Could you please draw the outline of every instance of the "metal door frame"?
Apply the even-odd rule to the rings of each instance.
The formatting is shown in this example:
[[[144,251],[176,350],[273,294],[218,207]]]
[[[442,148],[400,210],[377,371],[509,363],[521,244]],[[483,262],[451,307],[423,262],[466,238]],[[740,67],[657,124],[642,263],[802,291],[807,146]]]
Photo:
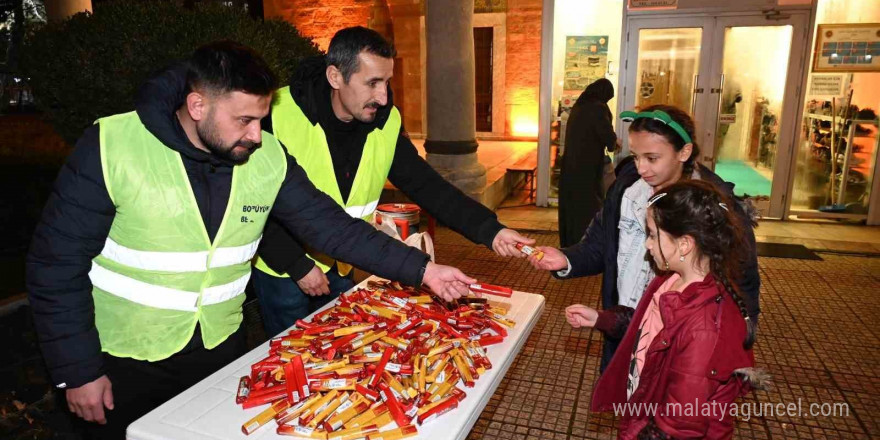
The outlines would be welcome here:
[[[701,162],[713,169],[718,151],[714,151],[720,100],[723,93],[723,61],[725,29],[729,27],[792,26],[791,46],[788,61],[782,113],[782,117],[779,121],[779,138],[777,142],[777,158],[774,166],[769,210],[764,217],[783,218],[790,204],[790,193],[793,189],[793,173],[796,168],[792,160],[796,158],[797,144],[799,140],[798,130],[802,109],[801,89],[807,41],[807,28],[809,21],[809,11],[792,11],[770,18],[760,15],[748,15],[720,16],[715,19],[712,53],[712,66],[709,90],[718,92],[710,95],[710,103],[705,120],[713,122],[704,125],[703,129],[706,133]]]
[[[723,62],[724,31],[726,27],[792,25],[792,44],[789,57],[784,106],[772,186],[770,208],[766,216],[776,218],[785,218],[790,208],[790,193],[793,189],[793,175],[795,167],[798,122],[802,116],[803,104],[802,87],[804,80],[811,10],[793,10],[780,14],[769,14],[741,12],[720,13],[676,14],[672,15],[660,14],[631,16],[626,19],[623,71],[620,76],[621,103],[624,109],[634,108],[636,92],[635,88],[638,65],[638,32],[643,29],[702,28],[700,61],[691,111],[696,123],[696,137],[702,149],[701,162],[712,168],[715,157],[714,145],[717,126],[718,108],[721,93],[711,93],[721,87],[721,74]],[[629,154],[628,138],[624,124],[617,123],[617,135],[622,141],[623,147],[617,158],[624,157]]]

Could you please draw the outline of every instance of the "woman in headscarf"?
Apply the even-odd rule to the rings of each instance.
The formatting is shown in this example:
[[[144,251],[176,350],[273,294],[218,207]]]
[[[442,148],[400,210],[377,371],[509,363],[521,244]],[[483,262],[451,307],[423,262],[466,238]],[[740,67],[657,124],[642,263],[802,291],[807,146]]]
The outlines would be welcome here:
[[[614,151],[617,139],[612,124],[612,116],[607,103],[614,95],[613,85],[608,79],[602,78],[589,85],[576,101],[570,112],[565,133],[565,146],[561,164],[561,173],[559,187],[559,209],[558,214],[560,243],[561,247],[566,247],[579,243],[590,221],[600,209],[604,198],[603,183],[603,173],[605,162],[605,148]]]

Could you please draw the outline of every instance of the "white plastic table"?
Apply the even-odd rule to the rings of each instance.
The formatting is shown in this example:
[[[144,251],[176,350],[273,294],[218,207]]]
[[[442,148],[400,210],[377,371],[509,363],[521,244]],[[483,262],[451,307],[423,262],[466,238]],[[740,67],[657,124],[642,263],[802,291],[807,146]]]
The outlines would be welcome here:
[[[275,434],[276,423],[269,422],[248,437],[241,432],[241,425],[266,408],[262,406],[245,410],[234,402],[240,376],[250,375],[250,366],[268,355],[269,345],[268,341],[233,362],[131,424],[127,430],[127,438],[133,440],[193,440],[290,438]],[[502,343],[487,347],[487,353],[494,366],[480,377],[473,388],[462,388],[468,395],[455,409],[419,427],[419,439],[449,440],[465,438],[494,392],[533,329],[544,308],[544,297],[536,294],[515,291],[511,298],[489,296],[490,301],[510,303],[511,307],[507,317],[515,321],[516,325],[508,331],[508,336]],[[365,286],[367,281],[380,279],[372,276],[354,288]]]

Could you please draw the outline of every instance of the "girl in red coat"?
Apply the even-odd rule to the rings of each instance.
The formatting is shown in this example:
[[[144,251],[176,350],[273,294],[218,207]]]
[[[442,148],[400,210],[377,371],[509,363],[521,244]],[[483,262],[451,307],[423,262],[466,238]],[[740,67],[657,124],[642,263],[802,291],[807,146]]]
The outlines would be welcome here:
[[[566,309],[567,320],[574,327],[594,327],[623,340],[595,388],[592,399],[592,411],[616,411],[620,418],[619,439],[651,438],[731,438],[733,433],[732,403],[765,380],[755,369],[752,348],[755,330],[740,294],[731,282],[742,264],[742,229],[729,209],[734,202],[721,195],[711,183],[688,179],[672,185],[649,199],[647,215],[648,236],[646,245],[658,273],[635,310],[623,306],[600,312],[579,304]]]

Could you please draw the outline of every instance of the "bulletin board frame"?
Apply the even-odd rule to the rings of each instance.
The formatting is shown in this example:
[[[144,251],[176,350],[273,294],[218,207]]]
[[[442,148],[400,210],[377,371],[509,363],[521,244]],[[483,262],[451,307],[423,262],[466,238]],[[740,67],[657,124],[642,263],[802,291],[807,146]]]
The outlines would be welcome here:
[[[817,25],[813,58],[812,72],[880,72],[880,23],[854,23],[852,24],[821,24]]]

